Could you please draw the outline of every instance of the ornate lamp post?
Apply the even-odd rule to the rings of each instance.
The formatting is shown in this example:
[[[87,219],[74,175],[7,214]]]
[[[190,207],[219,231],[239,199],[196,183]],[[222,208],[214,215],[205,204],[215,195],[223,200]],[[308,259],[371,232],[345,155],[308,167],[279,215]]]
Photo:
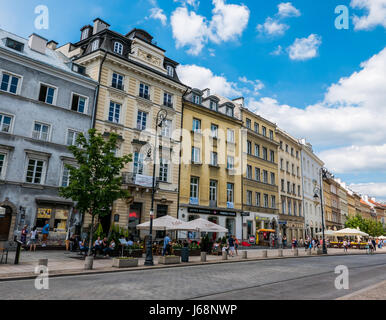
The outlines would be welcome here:
[[[323,203],[322,186],[322,174],[324,177],[325,173],[325,171],[322,167],[319,171],[319,185],[318,187],[316,180],[314,183],[314,202],[316,206],[319,202],[319,196],[320,198],[320,202],[322,218],[322,234],[323,246],[322,244],[323,250],[323,254],[327,254],[327,248],[325,242],[325,235],[324,230],[325,232],[324,217]],[[318,194],[319,192],[320,196]]]
[[[149,236],[146,248],[146,257],[144,265],[149,266],[154,266],[152,251],[152,233],[153,229],[154,207],[154,197],[156,189],[156,177],[155,173],[156,169],[156,163],[158,136],[158,127],[162,128],[162,127],[167,116],[167,111],[161,108],[157,114],[156,120],[155,135],[155,142],[153,154],[153,169],[152,192],[152,197],[150,213],[150,225]]]

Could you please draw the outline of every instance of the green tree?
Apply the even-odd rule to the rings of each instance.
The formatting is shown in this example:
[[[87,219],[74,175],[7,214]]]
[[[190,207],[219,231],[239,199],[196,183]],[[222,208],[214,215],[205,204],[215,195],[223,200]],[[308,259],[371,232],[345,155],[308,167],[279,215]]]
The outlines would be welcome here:
[[[382,223],[369,219],[363,218],[361,215],[357,214],[356,216],[348,218],[345,224],[346,227],[356,229],[358,226],[361,231],[362,231],[369,234],[371,236],[375,237],[380,236],[382,235],[384,231]]]
[[[70,198],[76,202],[76,208],[83,214],[91,214],[92,218],[89,240],[89,256],[93,245],[94,223],[96,218],[104,217],[110,213],[113,202],[118,199],[129,197],[128,191],[122,188],[122,178],[120,174],[125,165],[132,160],[130,155],[126,155],[122,157],[115,157],[115,151],[118,146],[117,142],[118,138],[117,134],[111,133],[107,139],[94,129],[88,130],[88,139],[81,133],[77,138],[76,145],[70,146],[69,149],[76,159],[77,165],[73,166],[66,164],[70,177],[68,186],[60,188],[60,195],[68,199]]]

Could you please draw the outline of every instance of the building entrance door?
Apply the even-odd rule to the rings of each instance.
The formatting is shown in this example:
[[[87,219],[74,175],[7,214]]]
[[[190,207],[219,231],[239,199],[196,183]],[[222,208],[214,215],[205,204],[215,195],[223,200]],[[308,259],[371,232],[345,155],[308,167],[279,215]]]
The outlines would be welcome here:
[[[12,217],[12,209],[9,207],[5,207],[5,215],[0,215],[0,241],[4,241],[8,240],[10,229]]]

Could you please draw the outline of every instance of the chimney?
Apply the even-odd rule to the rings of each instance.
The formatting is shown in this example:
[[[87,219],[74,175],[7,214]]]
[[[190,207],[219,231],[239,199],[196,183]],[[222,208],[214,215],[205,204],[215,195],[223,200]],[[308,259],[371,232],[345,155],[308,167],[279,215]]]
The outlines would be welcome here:
[[[52,40],[47,43],[47,48],[51,49],[52,50],[56,50],[58,43],[56,41]]]
[[[211,89],[207,88],[202,91],[203,93],[203,97],[206,98],[210,96],[210,90]]]
[[[34,33],[30,35],[28,44],[29,46],[29,48],[42,54],[45,54],[47,42],[48,40]]]
[[[232,101],[239,104],[240,105],[242,106],[240,107],[244,107],[244,97],[240,97],[238,98],[232,100]]]
[[[99,18],[98,18],[93,21],[94,22],[93,29],[93,34],[95,34],[105,29],[107,29],[111,26],[109,24]]]

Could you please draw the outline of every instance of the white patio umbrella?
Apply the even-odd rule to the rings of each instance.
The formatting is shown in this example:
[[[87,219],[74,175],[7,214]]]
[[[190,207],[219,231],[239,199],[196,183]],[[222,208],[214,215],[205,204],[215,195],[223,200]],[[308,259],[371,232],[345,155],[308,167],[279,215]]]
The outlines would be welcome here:
[[[386,240],[386,236],[379,236],[378,239],[381,240]]]
[[[335,236],[334,233],[334,231],[332,230],[325,230],[324,232],[325,236]],[[322,232],[318,232],[317,234],[316,232],[316,235],[321,236],[323,235]]]
[[[191,228],[195,229],[196,231],[203,232],[213,232],[224,233],[228,232],[228,229],[204,219],[200,218],[191,221],[186,224]]]
[[[156,231],[176,230],[187,231],[195,231],[195,229],[193,229],[185,222],[168,215],[158,218],[154,219],[152,228]],[[150,228],[150,221],[143,223],[136,226],[137,229],[142,230],[149,230]]]
[[[346,228],[345,229],[337,230],[339,231],[334,231],[334,235],[337,236],[370,236],[366,233],[356,229]]]

